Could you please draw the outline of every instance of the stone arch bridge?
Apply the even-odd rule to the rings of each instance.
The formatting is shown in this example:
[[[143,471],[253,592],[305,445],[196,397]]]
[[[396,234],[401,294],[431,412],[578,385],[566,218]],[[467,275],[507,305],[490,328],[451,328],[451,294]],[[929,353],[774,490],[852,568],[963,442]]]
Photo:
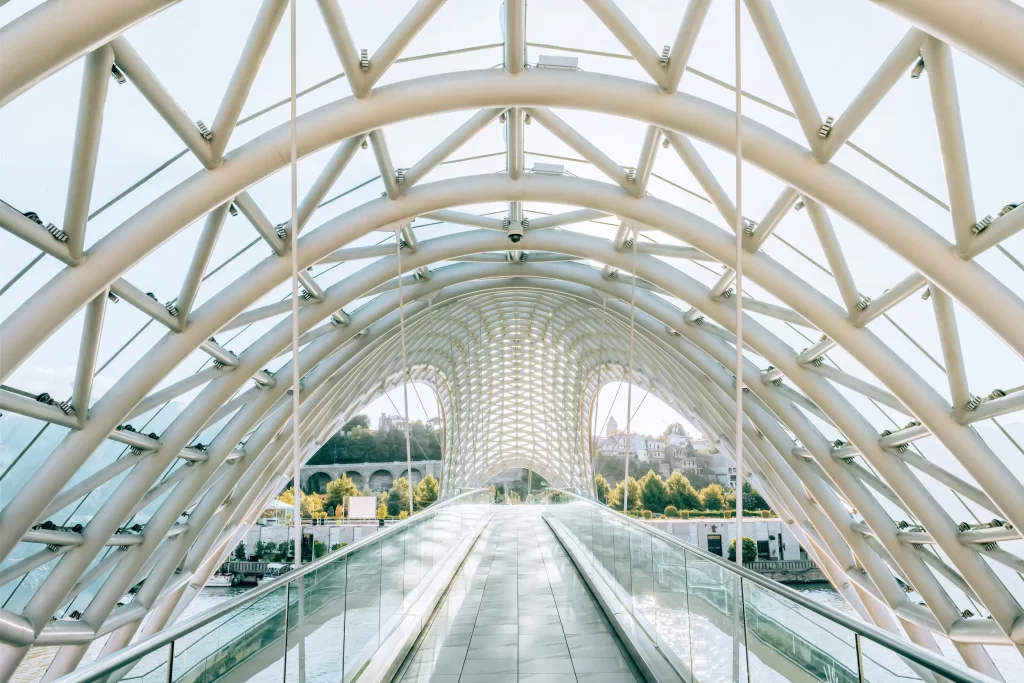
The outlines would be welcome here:
[[[347,474],[361,490],[368,487],[374,490],[388,490],[396,479],[407,474],[407,463],[399,461],[382,463],[357,463],[305,466],[301,468],[301,487],[307,493],[324,493],[327,483]],[[441,461],[412,461],[412,477],[414,486],[426,475],[431,474],[440,480],[441,468]]]

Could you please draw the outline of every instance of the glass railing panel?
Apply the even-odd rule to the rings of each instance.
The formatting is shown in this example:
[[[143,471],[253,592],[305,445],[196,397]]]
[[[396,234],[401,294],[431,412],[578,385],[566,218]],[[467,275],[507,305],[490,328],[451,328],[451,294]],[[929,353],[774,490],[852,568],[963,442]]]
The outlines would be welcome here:
[[[691,658],[690,627],[687,588],[686,559],[684,550],[657,537],[652,537],[652,552],[655,582],[655,625],[656,641],[660,649],[679,671],[690,671],[692,664]]]
[[[630,537],[629,525],[627,521],[612,518],[611,523],[613,531],[613,560],[612,573],[624,604],[631,610],[632,606],[632,595]]]
[[[347,557],[342,557],[337,560],[321,565],[312,573],[301,578],[304,590],[301,609],[289,612],[289,652],[286,672],[289,681],[303,680],[307,683],[333,683],[341,679],[343,668],[343,650],[340,646],[344,641],[346,601],[346,569]],[[292,590],[299,593],[295,580]]]
[[[646,529],[630,525],[630,553],[631,597],[634,617],[653,637],[656,632],[656,609],[652,544],[652,534]]]
[[[833,683],[859,683],[856,636],[853,632],[812,612],[746,579],[743,583],[744,612],[749,648],[749,661],[751,680],[766,681],[787,681],[802,672],[813,679]],[[783,676],[788,672],[794,675]]]
[[[379,540],[349,556],[346,574],[344,644],[344,682],[353,680],[372,652],[379,647],[382,557],[381,544]]]
[[[994,683],[987,678],[863,622],[821,606],[783,586],[683,542],[599,504],[562,494],[550,497],[548,515],[564,525],[603,580],[616,592],[624,608],[651,634],[663,655],[675,666],[684,679],[707,683],[739,681],[777,682],[803,680],[837,683],[951,680],[966,683]]]
[[[691,656],[693,664],[692,675],[703,683],[725,683],[736,680],[747,680],[742,605],[739,598],[741,589],[739,576],[730,572],[720,565],[693,552],[687,552],[685,558],[687,573],[687,598],[690,615]]]
[[[489,492],[481,491],[438,503],[394,529],[387,529],[334,556],[328,556],[257,589],[236,606],[225,604],[150,639],[99,661],[70,677],[79,683],[97,680],[170,681],[184,683],[202,683],[230,677],[240,681],[351,681],[356,677],[424,589],[432,571],[453,552],[488,512]],[[173,648],[173,662],[168,666],[171,644]]]
[[[305,636],[310,627],[307,615],[311,594],[310,588],[314,585],[315,579],[314,573],[294,578],[288,585],[287,597],[286,636],[279,651],[281,658],[275,657],[275,665],[264,671],[264,675],[259,677],[259,683],[270,683],[270,676],[276,671],[280,672],[283,683],[298,683],[304,680],[307,673],[306,660],[308,645]]]
[[[886,648],[864,637],[860,639],[862,665],[864,676],[863,680],[868,683],[910,683],[925,680],[919,673],[925,669],[917,664],[913,667],[902,658]]]
[[[171,643],[151,653],[133,665],[126,666],[119,672],[115,672],[109,676],[107,680],[112,681],[119,680],[124,683],[164,683],[168,680],[169,662],[171,655]]]
[[[414,525],[381,540],[380,601],[379,605],[380,641],[393,630],[403,611],[404,598],[406,550],[406,539],[410,534],[415,535],[418,525]]]
[[[284,610],[286,588],[282,586],[249,606],[212,624],[213,628],[200,629],[174,641],[173,680],[199,683],[216,680],[243,665],[250,664],[255,671],[272,670],[280,676],[280,665],[273,667],[273,660],[279,662],[283,654]],[[267,656],[277,646],[277,656]]]

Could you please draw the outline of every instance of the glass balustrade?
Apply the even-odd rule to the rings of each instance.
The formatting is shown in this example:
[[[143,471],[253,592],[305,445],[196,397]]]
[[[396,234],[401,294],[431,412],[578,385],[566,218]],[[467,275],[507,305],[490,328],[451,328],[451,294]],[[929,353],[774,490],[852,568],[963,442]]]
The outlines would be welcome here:
[[[586,559],[683,678],[703,683],[813,681],[832,683],[885,683],[945,679],[978,682],[991,680],[879,629],[828,609],[777,583],[677,539],[590,500],[563,492],[541,498],[549,503],[547,514],[573,537]]]
[[[400,523],[328,555],[151,638],[101,660],[65,678],[66,681],[123,681],[127,683],[209,683],[230,675],[233,680],[320,683],[354,680],[405,616],[456,548],[487,517],[491,494],[484,490],[468,492],[438,503]]]

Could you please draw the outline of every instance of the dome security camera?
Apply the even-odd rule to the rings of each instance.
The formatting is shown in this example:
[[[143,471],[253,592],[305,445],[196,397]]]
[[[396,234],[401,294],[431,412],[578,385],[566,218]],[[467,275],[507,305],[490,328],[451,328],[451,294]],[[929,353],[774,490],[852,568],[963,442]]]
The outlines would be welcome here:
[[[524,218],[520,221],[511,220],[507,218],[503,220],[510,241],[514,244],[519,243],[523,236],[524,232],[528,227],[528,220]]]

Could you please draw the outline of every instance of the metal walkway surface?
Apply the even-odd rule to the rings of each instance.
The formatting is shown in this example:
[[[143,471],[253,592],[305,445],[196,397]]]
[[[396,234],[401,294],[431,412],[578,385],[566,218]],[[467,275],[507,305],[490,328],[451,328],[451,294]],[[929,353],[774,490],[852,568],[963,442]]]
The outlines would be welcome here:
[[[566,554],[541,517],[541,509],[523,507],[499,508],[466,560],[424,634],[404,662],[395,679],[404,683],[551,682],[612,683],[642,683],[643,679]]]

